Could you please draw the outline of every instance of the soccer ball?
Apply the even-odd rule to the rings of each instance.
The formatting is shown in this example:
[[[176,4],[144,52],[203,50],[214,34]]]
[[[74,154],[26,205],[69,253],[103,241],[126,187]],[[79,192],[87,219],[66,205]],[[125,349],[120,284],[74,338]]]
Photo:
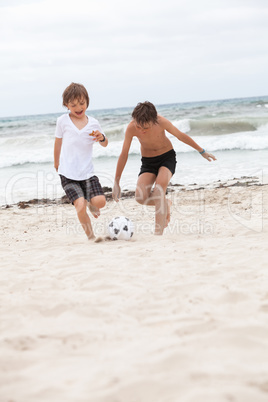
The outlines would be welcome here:
[[[126,217],[122,216],[119,216],[112,219],[108,226],[108,230],[109,236],[112,240],[130,240],[133,235],[134,231],[134,226],[131,220]]]

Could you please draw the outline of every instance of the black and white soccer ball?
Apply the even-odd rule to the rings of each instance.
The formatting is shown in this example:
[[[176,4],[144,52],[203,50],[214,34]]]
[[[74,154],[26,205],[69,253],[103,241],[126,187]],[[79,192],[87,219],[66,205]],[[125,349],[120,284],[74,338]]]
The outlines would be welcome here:
[[[134,226],[132,221],[126,217],[122,216],[118,216],[118,217],[113,218],[110,222],[108,226],[108,231],[109,237],[113,240],[129,240],[132,238],[134,231]]]

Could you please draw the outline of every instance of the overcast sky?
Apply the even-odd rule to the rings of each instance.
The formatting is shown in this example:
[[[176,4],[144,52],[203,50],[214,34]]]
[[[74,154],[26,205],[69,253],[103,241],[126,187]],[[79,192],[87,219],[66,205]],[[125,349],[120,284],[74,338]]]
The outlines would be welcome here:
[[[9,0],[0,0],[0,81],[1,101],[0,116],[63,112],[61,95],[66,86],[73,82],[85,84],[91,98],[90,109],[96,109],[135,106],[137,102],[147,100],[158,104],[241,97],[268,95],[268,0],[86,0],[28,0],[23,1]]]

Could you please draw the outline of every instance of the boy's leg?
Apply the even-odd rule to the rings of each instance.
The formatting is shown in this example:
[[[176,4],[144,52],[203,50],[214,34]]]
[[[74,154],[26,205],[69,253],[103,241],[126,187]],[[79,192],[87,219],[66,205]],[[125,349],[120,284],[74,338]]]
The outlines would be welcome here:
[[[73,203],[76,209],[77,215],[80,222],[89,240],[95,238],[92,227],[91,222],[86,210],[87,206],[87,202],[84,197],[79,197],[81,198],[76,199]]]
[[[152,173],[147,172],[140,175],[138,181],[135,195],[136,201],[142,204],[155,206],[155,234],[162,235],[164,229],[167,225],[169,221],[170,217],[170,201],[166,199],[166,190],[172,176],[171,170],[163,166],[159,169],[157,177]],[[152,187],[155,181],[155,186],[153,192],[151,192]]]
[[[88,206],[93,216],[97,219],[100,214],[100,208],[104,207],[106,203],[106,199],[102,189],[101,185],[97,176],[92,176],[91,178],[86,180],[85,183],[85,191],[86,197],[88,201]]]
[[[100,214],[100,208],[103,208],[106,204],[106,199],[104,195],[98,195],[94,197],[93,197],[88,204],[88,206],[93,216],[97,219]]]
[[[155,235],[162,235],[165,227],[168,225],[170,218],[170,208],[171,204],[170,200],[166,200],[166,190],[169,183],[171,179],[172,175],[171,171],[167,167],[162,166],[159,170],[156,180],[154,189],[150,198],[155,200]]]
[[[135,198],[138,203],[142,204],[151,205],[155,205],[153,204],[148,203],[148,201],[151,195],[151,190],[154,183],[156,179],[156,175],[152,173],[148,172],[145,172],[140,175],[137,182],[135,194]]]

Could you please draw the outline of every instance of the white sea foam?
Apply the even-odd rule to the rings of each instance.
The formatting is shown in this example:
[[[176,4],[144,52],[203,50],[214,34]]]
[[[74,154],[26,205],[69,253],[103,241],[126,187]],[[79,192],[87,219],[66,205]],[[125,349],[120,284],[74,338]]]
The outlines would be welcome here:
[[[190,119],[181,119],[183,120],[178,120],[172,121],[173,125],[179,129],[181,131],[187,133],[191,130],[190,121]]]
[[[33,137],[25,138],[15,137],[0,141],[1,145],[0,150],[0,168],[23,165],[28,163],[35,164],[53,163],[53,149],[54,137],[43,136],[36,141]],[[191,136],[199,145],[212,152],[235,150],[263,150],[268,149],[268,125],[263,125],[257,131],[242,132],[230,134],[215,135]],[[99,146],[98,144],[94,145],[93,152],[94,158],[118,158],[122,150],[123,140],[109,141],[109,146],[105,148]],[[168,138],[170,139],[176,152],[179,153],[187,153],[196,152],[192,148],[179,141],[172,135],[167,133]],[[129,155],[140,155],[140,145],[137,139],[134,138],[131,145]]]

